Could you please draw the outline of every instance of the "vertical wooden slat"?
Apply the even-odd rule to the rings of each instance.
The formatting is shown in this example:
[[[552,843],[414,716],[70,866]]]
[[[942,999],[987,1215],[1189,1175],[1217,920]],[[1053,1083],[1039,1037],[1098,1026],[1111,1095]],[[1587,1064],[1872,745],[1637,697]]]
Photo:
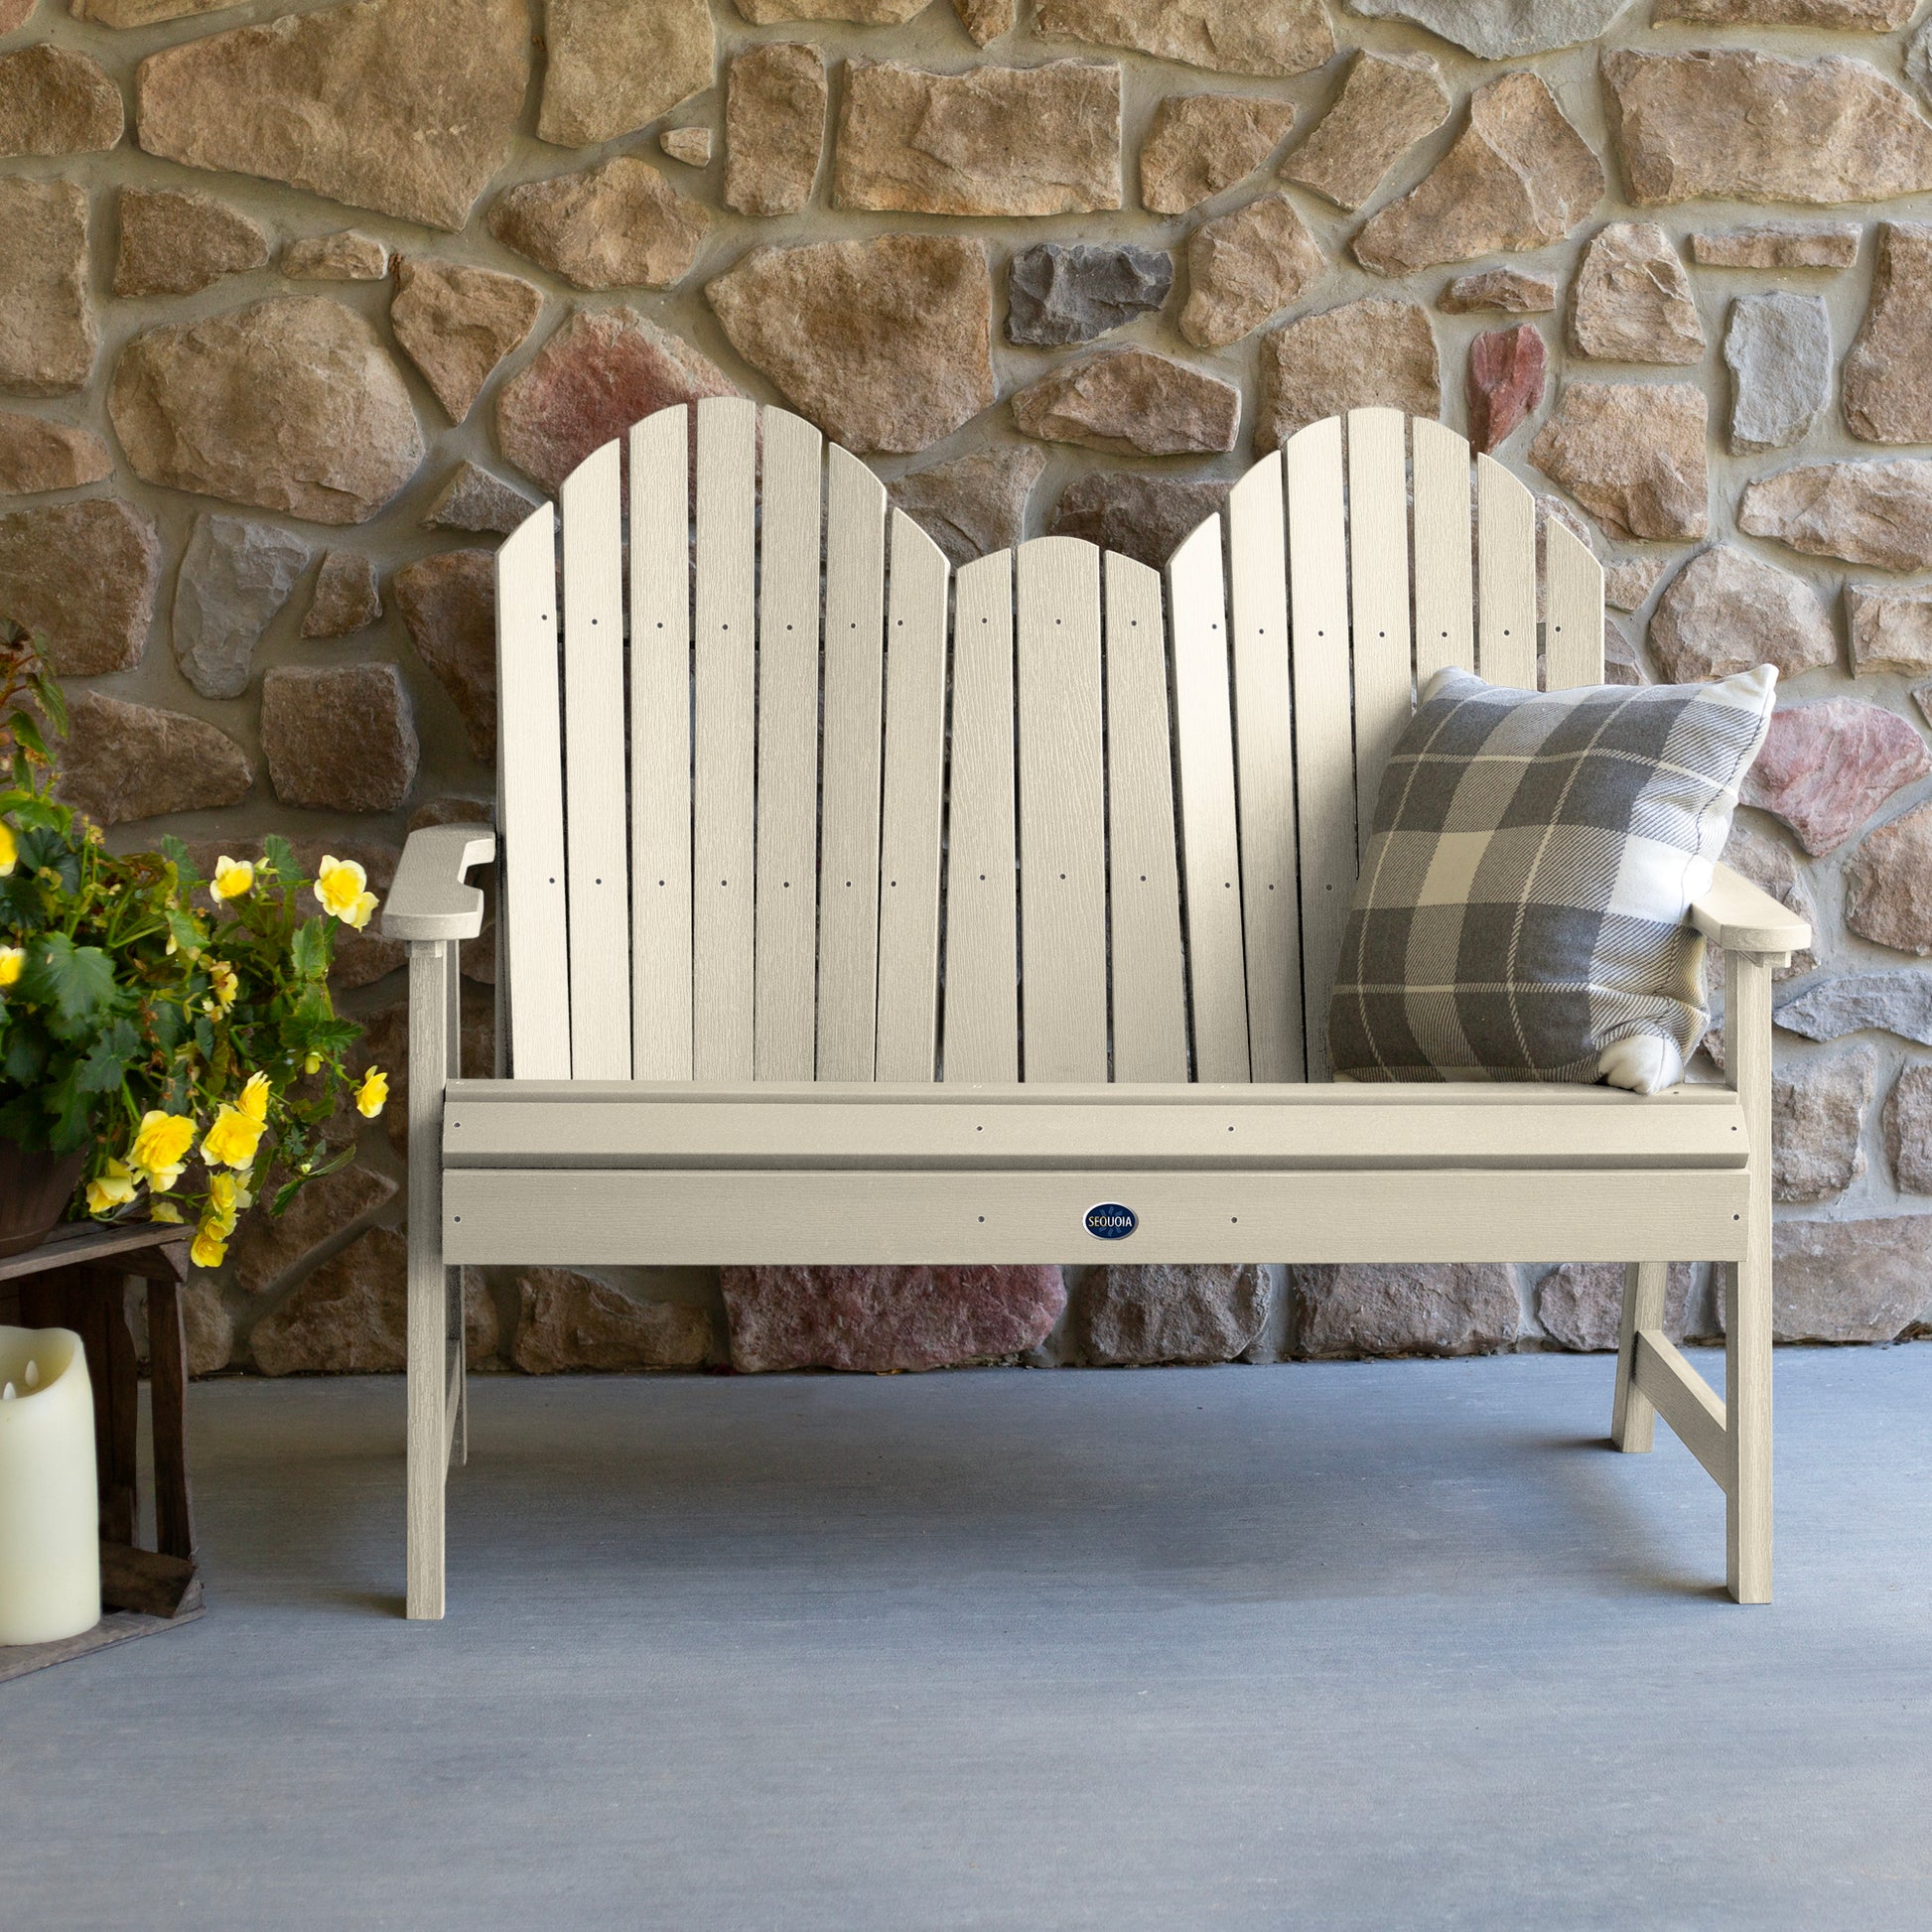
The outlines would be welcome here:
[[[634,1078],[687,1081],[692,1076],[690,518],[688,409],[679,406],[658,412],[630,430],[630,759]],[[521,1011],[513,984],[511,1015]]]
[[[1004,550],[965,565],[956,580],[952,682],[952,721],[946,879],[943,1071],[946,1081],[1015,1082],[1019,1076],[1017,910],[1013,657],[1013,553]]]
[[[151,1433],[154,1470],[156,1548],[159,1553],[191,1560],[195,1553],[186,1446],[185,1403],[187,1378],[185,1325],[178,1284],[172,1281],[151,1279],[146,1286],[151,1383]]]
[[[1416,417],[1413,422],[1416,677],[1419,690],[1439,670],[1450,665],[1475,670],[1471,537],[1470,452],[1465,440],[1440,422]]]
[[[883,662],[885,487],[864,464],[834,444],[828,452],[817,1077],[834,1080],[872,1080],[875,1076],[876,995]]]
[[[693,1077],[702,1080],[750,1080],[753,1073],[755,844],[756,405],[739,398],[708,398],[697,406],[696,569],[694,582],[693,869]]]
[[[1476,465],[1479,672],[1487,682],[1530,691],[1536,688],[1535,500],[1525,485],[1492,458],[1479,455]]]
[[[534,511],[498,549],[495,570],[502,846],[499,878],[512,987],[510,1076],[523,1079],[568,1079],[572,1071],[563,787],[553,510],[547,502]]]
[[[759,632],[755,1076],[766,1080],[809,1080],[813,1077],[815,1025],[819,632],[822,535],[822,440],[817,429],[788,412],[767,406],[762,412],[762,467]]]
[[[944,762],[948,563],[919,525],[897,510],[891,520],[891,572],[886,653],[886,716],[881,853],[877,1078],[894,1081],[931,1081],[936,1073],[939,929],[939,875]]]
[[[409,944],[408,1224],[406,1238],[406,1615],[412,1619],[441,1619],[445,1610],[446,1419],[449,1325],[443,1243],[442,1121],[448,1070],[447,942],[417,942]]]
[[[1327,1007],[1355,879],[1356,843],[1341,423],[1333,418],[1304,428],[1285,447],[1296,723],[1296,763],[1300,834],[1304,1005],[1309,1080],[1326,1080],[1330,1071],[1325,1035]]]
[[[624,681],[620,446],[614,441],[602,446],[566,479],[559,493],[563,527],[565,778],[572,1073],[578,1078],[628,1079],[631,1065],[624,748]]]
[[[1219,516],[1205,521],[1174,551],[1168,565],[1187,959],[1196,1080],[1215,1082],[1244,1081],[1250,1078],[1229,676]]]
[[[1300,919],[1297,897],[1297,818],[1294,783],[1282,459],[1277,451],[1255,466],[1234,487],[1228,499],[1229,614],[1234,679],[1234,707],[1250,1077],[1261,1081],[1298,1081],[1304,1077]]]
[[[1099,551],[1085,540],[1048,537],[1022,544],[1017,555],[1021,983],[1024,1078],[1030,1082],[1107,1080],[1106,911],[1100,665]]]
[[[1352,410],[1348,417],[1348,510],[1353,657],[1358,858],[1366,848],[1385,764],[1413,711],[1410,632],[1408,496],[1403,414],[1390,408]]]
[[[1105,687],[1113,1037],[1112,1074],[1116,1082],[1182,1082],[1187,1076],[1184,965],[1181,948],[1165,633],[1159,574],[1145,566],[1109,551],[1103,561],[1105,620]]]
[[[1725,1074],[1740,1101],[1748,1144],[1749,1194],[1744,1259],[1727,1267],[1728,1294],[1725,1302],[1726,1429],[1731,1480],[1726,1487],[1727,1587],[1739,1604],[1770,1601],[1772,1579],[1773,1169],[1772,1118],[1772,961],[1761,956],[1732,952],[1728,958],[1725,1028]]]
[[[1553,517],[1547,520],[1545,535],[1545,688],[1554,691],[1602,683],[1603,663],[1603,574],[1601,565],[1575,533]]]

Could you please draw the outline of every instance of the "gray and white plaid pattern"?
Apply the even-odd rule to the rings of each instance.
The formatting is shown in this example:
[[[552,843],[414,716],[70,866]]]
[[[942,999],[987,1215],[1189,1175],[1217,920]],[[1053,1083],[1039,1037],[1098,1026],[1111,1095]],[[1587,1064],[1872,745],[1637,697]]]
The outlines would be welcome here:
[[[1769,726],[1776,672],[1763,666],[1716,683],[1675,686],[1603,686],[1541,694],[1495,687],[1458,668],[1436,674],[1388,764],[1348,923],[1329,1010],[1328,1047],[1336,1074],[1360,1080],[1606,1080],[1648,1091],[1675,1082],[1704,1031],[1703,942],[1683,921],[1725,846],[1740,783]]]

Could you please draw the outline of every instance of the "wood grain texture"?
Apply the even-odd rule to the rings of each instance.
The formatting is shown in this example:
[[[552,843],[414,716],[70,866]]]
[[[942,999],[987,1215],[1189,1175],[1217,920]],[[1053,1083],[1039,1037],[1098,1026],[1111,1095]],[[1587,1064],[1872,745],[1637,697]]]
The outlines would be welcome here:
[[[1487,682],[1523,690],[1537,689],[1535,527],[1535,499],[1517,478],[1487,455],[1476,459],[1479,646],[1477,669]]]
[[[708,398],[697,405],[696,558],[694,584],[693,991],[692,996],[693,1076],[699,1079],[750,1078],[754,1062],[756,579],[757,406],[740,398]]]
[[[691,615],[688,409],[682,406],[657,412],[630,431],[630,768],[634,1073],[640,1078],[690,1078],[692,1069],[691,679]]]
[[[1634,1108],[1608,1102],[1609,1089],[1574,1089],[1605,1103],[1580,1105],[1535,1088],[1506,1088],[1506,1105],[1475,1097],[1489,1089],[1251,1083],[1035,1086],[974,1090],[911,1082],[719,1087],[571,1082],[532,1088],[459,1087],[447,1107],[445,1158],[447,1168],[539,1167],[940,1168],[1038,1165],[1312,1172],[1533,1169],[1600,1171],[1663,1167],[1740,1171],[1745,1164],[1736,1098],[1723,1088],[1694,1089],[1697,1101]]]
[[[1554,691],[1595,685],[1603,682],[1603,571],[1589,549],[1565,525],[1552,516],[1545,524],[1545,688]]]
[[[1100,649],[1100,552],[1084,540],[1048,537],[1021,545],[1016,558],[1020,862],[1020,927],[1023,1077],[1029,1081],[1105,1080],[1108,1069],[1106,919]]]
[[[943,553],[910,518],[896,510],[891,517],[891,573],[885,671],[886,714],[881,846],[879,971],[876,1069],[879,1080],[930,1080],[936,1076],[940,924],[940,857],[945,768],[945,725],[949,569]]]
[[[1348,507],[1355,735],[1357,861],[1366,851],[1386,762],[1414,711],[1410,622],[1409,518],[1405,416],[1391,408],[1352,410],[1347,419]]]
[[[875,1069],[885,574],[885,488],[866,466],[835,445],[828,456],[818,999],[817,1069],[823,1078],[870,1079]]]
[[[1298,1261],[1505,1261],[1519,1255],[1562,1253],[1583,1261],[1612,1259],[1641,1227],[1643,1243],[1674,1254],[1723,1252],[1735,1244],[1746,1179],[1741,1172],[1505,1173],[1240,1173],[1064,1171],[1036,1164],[1020,1169],[953,1172],[577,1171],[456,1171],[448,1177],[446,1243],[454,1259],[520,1265],[1001,1264],[1056,1262],[1100,1247],[1084,1230],[1084,1211],[1097,1200],[1124,1200],[1139,1216],[1138,1231],[1093,1258],[1114,1262],[1243,1262],[1261,1253]]]
[[[1730,1267],[1725,1307],[1726,1406],[1731,1460],[1726,1513],[1727,1588],[1738,1603],[1769,1602],[1772,1583],[1772,1141],[1771,1118],[1772,1046],[1771,1018],[1772,966],[1765,956],[1736,951],[1727,955],[1725,1035],[1726,1075],[1743,1111],[1749,1158],[1743,1248]]]
[[[629,915],[627,868],[621,456],[615,440],[592,453],[561,485],[564,579],[564,733],[572,1071],[581,1078],[626,1078],[630,1070]]]
[[[1356,873],[1355,780],[1348,634],[1347,556],[1343,513],[1341,422],[1332,418],[1300,431],[1285,447],[1296,724],[1296,779],[1300,836],[1304,1015],[1308,1079],[1327,1080],[1329,1073],[1326,1034],[1327,1009]]]
[[[823,448],[820,432],[788,412],[767,406],[762,413],[762,471],[759,604],[757,900],[755,962],[755,1073],[760,1079],[810,1079],[815,1052],[818,745]]]
[[[1250,1077],[1228,646],[1226,635],[1221,522],[1218,515],[1202,524],[1174,551],[1168,568],[1188,983],[1195,1078],[1205,1081],[1239,1081]]]
[[[1019,1078],[1018,917],[1012,551],[1002,551],[963,566],[956,582],[952,670],[952,729],[946,864],[943,1075],[947,1082],[1013,1083]]]
[[[442,1127],[449,1058],[446,942],[416,942],[409,949],[409,1022],[407,1302],[406,1611],[410,1619],[441,1619],[445,1604],[446,1358],[449,1330],[442,1230],[444,1211]]]
[[[1470,465],[1471,453],[1465,440],[1439,422],[1418,418],[1412,421],[1414,505],[1413,510],[1417,683],[1419,691],[1438,670],[1450,666],[1475,670]]]
[[[1118,1082],[1185,1081],[1187,1073],[1185,975],[1181,942],[1165,627],[1159,575],[1145,566],[1109,551],[1103,559],[1110,942],[1112,998],[1112,1074]]]
[[[510,1077],[565,1078],[572,1072],[562,753],[553,512],[547,503],[532,513],[500,547],[495,563],[496,595],[500,823],[505,829],[499,875],[511,985],[530,989],[528,997],[511,999]]]
[[[1290,669],[1285,511],[1281,454],[1276,451],[1237,483],[1228,499],[1228,610],[1233,668],[1236,759],[1250,1071],[1256,1081],[1300,1080],[1305,1068],[1300,921],[1297,888],[1297,814]]]

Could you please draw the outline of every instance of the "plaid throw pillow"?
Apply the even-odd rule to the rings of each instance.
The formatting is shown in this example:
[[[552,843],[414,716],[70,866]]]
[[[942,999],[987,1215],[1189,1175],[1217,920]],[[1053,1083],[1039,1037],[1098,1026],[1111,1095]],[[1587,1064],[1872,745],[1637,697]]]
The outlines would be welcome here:
[[[1676,1084],[1709,1020],[1703,1004],[1703,940],[1683,922],[1725,845],[1742,777],[1762,744],[1773,704],[1776,670],[1768,665],[1707,685],[1587,687],[1544,695],[1495,687],[1457,668],[1433,676],[1385,773],[1331,996],[1327,1042],[1336,1077],[1363,1080],[1598,1080],[1648,1093]]]

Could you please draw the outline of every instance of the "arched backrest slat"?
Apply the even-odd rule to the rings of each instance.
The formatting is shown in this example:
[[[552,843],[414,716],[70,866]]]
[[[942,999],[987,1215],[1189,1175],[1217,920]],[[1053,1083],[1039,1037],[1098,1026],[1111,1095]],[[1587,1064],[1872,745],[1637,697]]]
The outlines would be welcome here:
[[[1332,417],[1301,430],[1285,447],[1296,741],[1295,761],[1299,817],[1304,1006],[1308,1079],[1328,1078],[1325,1033],[1327,1003],[1355,877],[1356,839],[1341,421]]]
[[[625,812],[624,674],[621,551],[621,471],[620,447],[614,440],[595,452],[564,482],[561,491],[563,565],[565,799],[571,979],[577,995],[570,1002],[572,1074],[577,1078],[625,1079],[630,1076],[629,917]]]
[[[1166,642],[1159,575],[1145,565],[1109,552],[1103,559],[1110,936],[1113,1079],[1127,1082],[1183,1081],[1188,1077],[1184,967],[1180,936]]]
[[[953,627],[951,749],[946,870],[943,1075],[947,1081],[1015,1083],[1019,1076],[1018,940],[1016,876],[1013,552],[1006,549],[963,565],[956,580]]]
[[[1546,522],[1545,643],[1546,689],[1561,690],[1601,683],[1603,673],[1603,572],[1600,564],[1583,542],[1556,518]]]
[[[1108,1074],[1106,920],[1102,752],[1099,551],[1080,540],[1047,537],[1019,546],[1016,563],[1020,829],[1022,1068],[1027,1081],[1106,1081]]]
[[[1240,1082],[1250,1077],[1228,650],[1224,624],[1225,599],[1220,518],[1205,521],[1174,551],[1168,566],[1189,1001],[1196,1080]]]
[[[1234,487],[1228,499],[1228,613],[1232,664],[1250,1079],[1300,1080],[1304,1065],[1299,914],[1296,903],[1297,833],[1286,569],[1286,525],[1281,454],[1275,451],[1255,466]]]
[[[1398,410],[1377,407],[1352,410],[1347,419],[1347,462],[1358,857],[1366,847],[1383,770],[1414,707],[1410,619],[1409,512],[1406,419]]]
[[[688,409],[666,408],[632,427],[629,437],[629,593],[632,1068],[637,1079],[686,1080],[692,1078],[691,688],[690,542]]]
[[[944,555],[916,523],[897,509],[891,517],[891,571],[885,665],[886,711],[880,876],[879,985],[876,1073],[881,1081],[931,1081],[936,1075],[941,835],[944,783],[946,667],[949,568]]]
[[[1418,690],[1440,669],[1452,665],[1475,670],[1471,534],[1470,449],[1465,440],[1439,422],[1417,417],[1412,422],[1414,478],[1413,550],[1415,567],[1416,674]]]
[[[752,402],[716,397],[697,404],[696,555],[694,616],[693,978],[693,1074],[699,1080],[742,1081],[753,1077],[756,601],[756,410]]]
[[[761,1080],[811,1080],[815,1062],[820,622],[823,448],[819,431],[789,412],[767,406],[762,413],[762,474],[759,616],[757,895],[755,956],[755,1077]]]
[[[865,465],[834,444],[828,451],[817,1063],[818,1079],[871,1081],[875,1070],[886,502],[885,487]]]
[[[508,972],[512,1078],[567,1079],[572,1073],[565,840],[556,594],[555,517],[550,504],[536,509],[499,548],[496,565],[499,817],[514,835],[506,838],[499,873],[503,897],[504,961]]]
[[[1487,455],[1476,458],[1477,545],[1479,631],[1478,671],[1488,682],[1518,689],[1535,689],[1537,653],[1536,621],[1535,502],[1525,484]]]

